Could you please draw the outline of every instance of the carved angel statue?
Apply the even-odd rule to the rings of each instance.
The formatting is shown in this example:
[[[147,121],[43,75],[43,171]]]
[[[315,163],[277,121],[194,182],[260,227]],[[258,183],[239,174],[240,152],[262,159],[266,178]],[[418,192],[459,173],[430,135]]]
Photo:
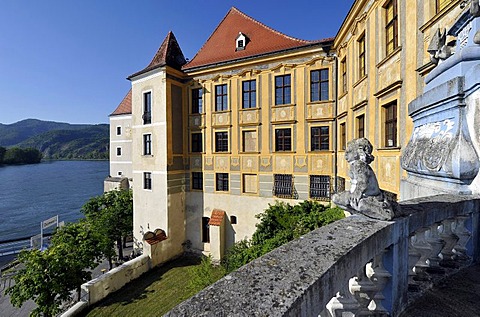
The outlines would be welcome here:
[[[395,214],[391,202],[388,201],[379,187],[376,176],[369,164],[375,159],[372,153],[373,147],[366,137],[353,140],[348,143],[345,154],[345,158],[349,164],[349,175],[351,179],[351,185],[350,190],[338,193],[333,195],[332,200],[338,206],[348,211],[355,213],[360,213],[371,218],[382,220],[390,220],[394,218]]]

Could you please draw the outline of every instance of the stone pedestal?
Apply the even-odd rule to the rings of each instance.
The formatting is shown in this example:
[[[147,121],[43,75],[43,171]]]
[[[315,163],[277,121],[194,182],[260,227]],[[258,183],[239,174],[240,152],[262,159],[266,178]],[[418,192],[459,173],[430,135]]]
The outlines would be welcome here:
[[[466,11],[450,29],[449,35],[457,37],[455,53],[432,70],[425,80],[426,85],[423,94],[409,104],[408,111],[414,123],[414,129],[411,138],[402,155],[402,166],[408,173],[407,179],[401,182],[401,200],[444,193],[463,194],[480,193],[480,179],[477,175],[480,167],[479,161],[480,145],[480,130],[474,128],[479,126],[480,122],[479,114],[480,108],[480,45],[475,43],[474,37],[480,30],[480,18],[476,18]]]

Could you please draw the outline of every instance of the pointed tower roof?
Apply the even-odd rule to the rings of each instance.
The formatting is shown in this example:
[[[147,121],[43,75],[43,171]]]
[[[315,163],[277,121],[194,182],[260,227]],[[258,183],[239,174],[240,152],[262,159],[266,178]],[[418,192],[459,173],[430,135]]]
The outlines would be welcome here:
[[[110,116],[120,115],[127,114],[131,114],[132,112],[132,89],[129,90],[129,91],[122,101],[115,110]]]
[[[316,41],[310,41],[293,38],[275,30],[248,16],[236,8],[232,7],[202,47],[190,62],[183,66],[184,71],[204,66],[246,58],[310,45],[324,42],[331,39]],[[236,45],[236,41],[240,34],[246,35],[247,42],[241,44],[241,49]]]
[[[157,68],[168,65],[173,68],[181,70],[180,69],[186,62],[185,58],[177,41],[172,31],[170,31],[164,40],[151,61],[146,68],[129,76],[128,79]]]

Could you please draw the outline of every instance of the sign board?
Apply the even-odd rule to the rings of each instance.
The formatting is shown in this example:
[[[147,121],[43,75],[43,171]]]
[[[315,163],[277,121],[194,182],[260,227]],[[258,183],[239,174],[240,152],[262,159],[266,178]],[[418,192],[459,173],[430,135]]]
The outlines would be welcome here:
[[[57,225],[58,223],[58,215],[57,215],[42,222],[42,229],[45,229],[54,225]]]

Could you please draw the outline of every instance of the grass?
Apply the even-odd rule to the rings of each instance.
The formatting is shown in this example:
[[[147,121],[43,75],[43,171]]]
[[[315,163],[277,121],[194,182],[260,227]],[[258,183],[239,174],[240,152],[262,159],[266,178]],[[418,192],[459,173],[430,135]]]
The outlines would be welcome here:
[[[118,291],[109,295],[106,299],[95,305],[82,316],[94,317],[111,316],[133,316],[137,317],[144,316],[161,316],[172,309],[173,307],[197,293],[200,289],[195,288],[190,281],[194,268],[200,265],[199,259],[188,257],[183,257],[167,263],[146,273],[138,279],[133,281]]]

